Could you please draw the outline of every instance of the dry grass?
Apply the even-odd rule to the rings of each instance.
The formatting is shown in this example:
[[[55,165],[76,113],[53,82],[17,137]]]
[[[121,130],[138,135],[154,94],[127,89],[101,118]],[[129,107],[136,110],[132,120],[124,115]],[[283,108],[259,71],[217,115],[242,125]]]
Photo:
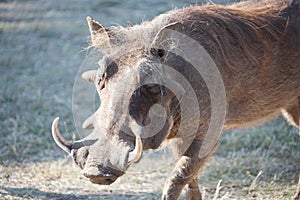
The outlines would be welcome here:
[[[152,17],[175,6],[182,6],[179,0],[154,2],[150,1],[143,1],[138,3],[131,1],[104,0],[100,2],[90,1],[62,1],[54,0],[52,1],[41,0],[37,1],[0,1],[0,127],[0,199],[155,199],[159,199],[164,180],[171,169],[172,163],[167,154],[159,152],[149,152],[139,164],[131,168],[128,173],[111,186],[100,186],[92,184],[81,175],[78,168],[55,146],[50,134],[50,125],[53,118],[58,115],[66,121],[61,125],[70,138],[75,129],[72,120],[72,92],[74,79],[82,61],[86,56],[86,52],[80,48],[87,46],[88,31],[85,22],[86,15],[92,16],[105,24],[111,22],[120,23],[137,22],[145,16]],[[300,144],[300,138],[297,134],[296,130],[287,125],[283,120],[276,120],[262,127],[245,131],[237,131],[225,133],[222,138],[217,152],[200,175],[201,189],[206,199],[290,199],[295,190],[300,168]],[[95,67],[92,62],[89,67]]]

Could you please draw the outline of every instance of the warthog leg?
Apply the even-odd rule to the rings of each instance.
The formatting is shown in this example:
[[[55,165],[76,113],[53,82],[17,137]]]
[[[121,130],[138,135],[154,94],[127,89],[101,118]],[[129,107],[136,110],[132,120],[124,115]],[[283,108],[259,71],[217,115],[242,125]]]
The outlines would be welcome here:
[[[298,97],[294,104],[291,106],[290,106],[282,111],[283,116],[288,120],[291,124],[299,129],[299,136],[300,134],[300,97]],[[297,192],[294,198],[294,200],[300,200],[300,176],[299,178],[297,190]]]
[[[300,175],[299,177],[298,186],[296,196],[295,194],[294,200],[300,200]]]
[[[297,192],[294,198],[296,200],[300,200],[300,177],[299,175],[298,187],[297,188]],[[299,135],[300,133],[300,97],[298,97],[298,117],[299,123],[298,121]]]
[[[284,116],[287,120],[288,122],[294,126],[300,129],[300,97],[297,97],[299,98],[294,101],[293,100],[293,104],[282,110],[283,117]]]
[[[202,200],[201,195],[198,184],[198,178],[195,178],[191,180],[188,184],[188,189],[186,195],[186,200]]]
[[[195,200],[201,200],[201,194],[198,187],[197,178],[196,178],[201,167],[203,167],[212,153],[203,158],[199,158],[198,155],[202,142],[198,141],[199,140],[194,140],[189,148],[183,156],[181,156],[171,174],[165,183],[162,198],[164,200],[174,200],[178,198],[182,190],[187,183],[189,187],[189,194],[187,198]]]

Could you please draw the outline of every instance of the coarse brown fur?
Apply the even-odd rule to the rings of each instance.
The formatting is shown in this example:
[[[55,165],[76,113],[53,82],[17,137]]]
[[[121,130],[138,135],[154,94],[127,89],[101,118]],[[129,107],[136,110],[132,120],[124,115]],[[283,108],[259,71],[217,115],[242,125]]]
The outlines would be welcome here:
[[[287,105],[288,102],[277,102],[267,103],[272,97],[264,92],[275,90],[280,91],[281,95],[276,97],[281,100],[295,98],[296,94],[289,94],[289,98],[283,93],[293,86],[295,88],[294,92],[297,92],[297,85],[291,86],[285,83],[281,85],[270,83],[266,85],[267,81],[275,82],[277,77],[284,79],[282,76],[286,76],[292,84],[297,84],[297,74],[299,67],[294,64],[297,59],[299,43],[289,40],[293,33],[289,33],[288,27],[289,27],[287,8],[288,0],[277,1],[271,0],[258,2],[254,1],[249,1],[238,3],[228,6],[210,4],[201,6],[184,8],[184,9],[172,11],[162,15],[150,22],[144,22],[142,25],[119,29],[113,28],[114,35],[110,39],[116,44],[111,48],[115,52],[120,51],[120,45],[124,49],[133,49],[150,46],[152,41],[159,29],[168,24],[175,22],[182,22],[186,29],[185,33],[199,42],[210,54],[218,66],[223,66],[220,70],[224,77],[225,85],[231,93],[228,100],[229,104],[229,114],[227,120],[226,127],[230,128],[242,126],[250,122],[250,125],[257,123],[257,112],[268,118],[278,115],[279,111],[274,111],[283,104]],[[285,66],[292,65],[285,73],[277,72],[272,73],[272,67],[283,65],[283,62]],[[98,43],[102,44],[104,37],[99,36]],[[124,58],[128,66],[134,62]],[[99,45],[100,50],[105,50],[104,46]],[[244,85],[248,88],[241,92],[240,88],[245,88]],[[266,87],[264,88],[256,88],[258,85]],[[244,112],[245,109],[250,112]]]
[[[96,22],[89,19],[91,33],[92,45],[107,53],[110,58],[114,60],[113,64],[101,64],[96,75],[91,76],[96,86],[101,99],[101,106],[94,115],[95,119],[86,126],[95,128],[89,139],[97,136],[102,129],[109,138],[113,138],[127,153],[134,143],[134,137],[126,135],[120,128],[126,125],[130,129],[130,124],[136,121],[144,125],[150,120],[147,116],[150,107],[159,102],[167,111],[167,122],[161,131],[156,135],[142,139],[144,150],[158,148],[165,140],[178,139],[176,149],[178,156],[178,161],[164,187],[162,199],[177,199],[185,185],[189,185],[187,199],[201,199],[200,193],[197,182],[197,174],[212,154],[214,148],[203,158],[198,155],[203,144],[210,121],[212,105],[208,89],[203,78],[192,69],[192,65],[172,51],[160,57],[160,53],[149,54],[149,50],[165,29],[178,31],[197,41],[209,54],[215,63],[222,77],[226,92],[226,115],[223,130],[232,128],[252,126],[277,116],[282,112],[291,123],[299,128],[300,122],[300,105],[300,0],[294,0],[252,0],[226,6],[211,4],[190,7],[171,11],[161,15],[149,22],[144,22],[140,25],[125,28],[121,27],[115,27],[105,28]],[[155,67],[160,63],[171,66],[186,78],[193,87],[200,107],[201,119],[190,119],[189,124],[199,126],[197,134],[193,136],[178,134],[182,112],[178,106],[180,102],[166,89],[146,85],[136,90],[132,93],[120,90],[118,84],[128,69],[136,70],[132,77],[137,77],[135,81],[130,79],[124,89],[138,85],[146,76],[149,70],[145,67],[151,66],[156,74],[156,78],[165,75]],[[86,145],[84,152],[85,158],[79,158],[79,154],[73,155],[75,160],[83,160],[81,167],[87,170],[91,167],[103,170],[107,173],[112,171],[107,165],[114,153],[108,153],[106,158],[93,155],[92,149],[110,151],[104,146],[95,148],[97,142],[90,147]],[[88,177],[100,184],[108,180],[99,179],[99,175],[89,175]],[[114,158],[115,163],[123,166],[127,156],[122,154],[122,160]],[[122,115],[128,108],[130,116]],[[117,91],[122,91],[116,96],[111,95]],[[215,148],[218,141],[214,141]],[[123,51],[127,52],[119,56]],[[89,167],[86,163],[92,163]],[[85,162],[90,160],[94,162]]]

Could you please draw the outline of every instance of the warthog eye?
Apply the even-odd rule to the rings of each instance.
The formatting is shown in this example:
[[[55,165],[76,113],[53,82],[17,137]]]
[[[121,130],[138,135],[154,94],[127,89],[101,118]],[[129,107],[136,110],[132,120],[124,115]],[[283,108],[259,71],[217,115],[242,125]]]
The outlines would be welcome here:
[[[153,56],[157,56],[161,58],[165,55],[165,51],[162,49],[151,48],[150,51],[150,52]]]

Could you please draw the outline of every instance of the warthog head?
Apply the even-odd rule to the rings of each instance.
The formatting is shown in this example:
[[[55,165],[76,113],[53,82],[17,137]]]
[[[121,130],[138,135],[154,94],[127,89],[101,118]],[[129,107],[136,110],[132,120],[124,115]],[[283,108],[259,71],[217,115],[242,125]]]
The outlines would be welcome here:
[[[144,41],[140,38],[130,40],[130,36],[134,37],[134,32],[143,31],[133,27],[129,29],[115,30],[110,30],[105,28],[97,22],[88,17],[87,19],[91,33],[92,45],[105,50],[107,54],[100,60],[98,70],[88,71],[82,74],[82,78],[94,83],[101,100],[101,105],[95,113],[83,123],[83,128],[94,130],[88,136],[78,141],[72,142],[66,141],[61,135],[58,128],[58,117],[53,121],[52,130],[53,137],[58,146],[60,147],[72,156],[75,162],[82,170],[82,174],[90,179],[92,183],[103,184],[110,184],[123,174],[130,164],[136,162],[141,158],[143,150],[158,148],[170,132],[173,125],[174,118],[171,114],[172,112],[171,103],[178,100],[178,95],[182,94],[183,89],[179,83],[172,81],[171,72],[166,73],[166,69],[161,66],[166,55],[164,50],[150,47],[153,42],[159,35],[159,29],[153,36],[153,30],[148,33],[147,39],[152,38],[151,41]],[[130,41],[137,41],[146,45],[133,45]],[[139,48],[130,48],[130,45],[135,47]]]

